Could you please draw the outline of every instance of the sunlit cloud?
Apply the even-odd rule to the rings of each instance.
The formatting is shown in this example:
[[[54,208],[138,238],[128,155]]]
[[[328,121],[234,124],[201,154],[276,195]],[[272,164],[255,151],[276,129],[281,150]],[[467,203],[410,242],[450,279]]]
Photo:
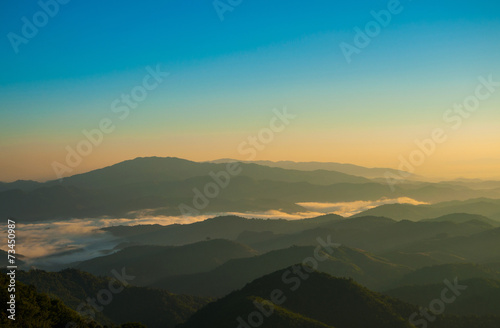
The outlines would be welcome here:
[[[242,217],[250,219],[254,218],[257,219],[275,219],[296,220],[303,219],[323,215],[323,213],[319,212],[300,212],[291,214],[287,213],[277,210],[268,210],[270,211],[256,212],[244,212],[246,213],[238,212],[228,212],[223,215],[233,215]]]
[[[296,204],[312,211],[317,212],[324,214],[330,213],[348,217],[378,206],[388,204],[395,204],[397,203],[402,204],[423,205],[428,203],[423,202],[419,201],[406,197],[398,197],[400,198],[391,199],[383,198],[376,201],[358,201],[350,202],[328,203],[308,202],[298,203]]]
[[[335,203],[303,202],[305,203],[297,203],[308,211],[293,213],[287,213],[280,210],[273,210],[257,212],[225,212],[211,213],[195,216],[165,216],[153,215],[156,209],[147,209],[129,213],[127,218],[114,218],[110,217],[79,219],[70,219],[62,221],[55,221],[26,224],[18,224],[17,229],[18,241],[16,245],[16,251],[24,256],[29,264],[45,265],[67,263],[84,260],[117,251],[119,244],[124,241],[101,229],[106,227],[117,226],[156,225],[166,226],[173,224],[190,224],[218,216],[233,215],[251,219],[274,219],[297,220],[315,217],[331,213],[347,217],[378,206],[386,204],[403,203],[416,205],[427,204],[410,198],[403,197],[392,199],[382,199],[375,201],[362,201]],[[2,246],[2,250],[7,250],[7,246]],[[7,245],[6,240],[3,244]]]
[[[17,235],[18,241],[16,245],[16,252],[29,259],[34,259],[61,253],[61,254],[71,252],[71,256],[74,260],[91,256],[97,256],[103,250],[110,251],[117,245],[117,241],[115,237],[100,229],[112,226],[123,226],[146,225],[157,224],[161,225],[180,224],[187,224],[205,220],[214,215],[208,215],[187,217],[150,216],[146,215],[135,218],[104,218],[70,219],[63,221],[54,221],[17,225]],[[7,250],[7,246],[4,246],[0,249]],[[7,245],[5,241],[3,245]]]

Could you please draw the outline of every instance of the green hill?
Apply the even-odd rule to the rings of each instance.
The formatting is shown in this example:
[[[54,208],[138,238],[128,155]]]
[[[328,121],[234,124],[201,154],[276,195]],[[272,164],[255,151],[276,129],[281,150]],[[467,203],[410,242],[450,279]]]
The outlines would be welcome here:
[[[481,222],[488,224],[492,226],[495,226],[499,224],[499,222],[490,219],[482,215],[475,214],[461,213],[452,213],[435,218],[422,220],[425,221],[442,222],[446,221],[458,223],[462,223],[475,220]]]
[[[448,264],[426,267],[414,271],[405,275],[398,283],[399,286],[412,285],[423,285],[437,283],[441,283],[445,279],[451,280],[456,277],[460,280],[464,280],[474,278],[478,278],[500,280],[500,272],[477,264],[465,263],[459,264]]]
[[[407,253],[427,253],[440,252],[454,255],[463,259],[467,262],[480,263],[496,262],[500,257],[500,228],[496,228],[468,235],[454,236],[443,235],[439,238],[416,241],[408,245],[401,247],[400,250]],[[469,221],[471,224],[473,221]]]
[[[460,315],[497,315],[500,302],[500,280],[476,279],[458,279],[459,284],[467,287],[454,301],[447,305],[445,312]],[[422,307],[428,307],[430,301],[440,296],[442,291],[445,286],[442,281],[434,284],[406,286],[390,290],[384,293],[388,295]],[[450,281],[453,283],[453,277]]]
[[[320,322],[329,327],[370,327],[374,328],[401,327],[411,327],[407,320],[398,313],[405,305],[381,295],[372,292],[348,279],[334,278],[326,274],[314,272],[308,273],[309,268],[298,266],[297,267],[280,270],[253,281],[240,290],[236,291],[198,311],[182,328],[213,327],[228,328],[238,327],[238,317],[246,321],[251,314],[257,308],[251,303],[273,299],[278,300],[277,317],[272,313],[268,319],[264,314],[261,327],[284,327],[295,318],[305,321],[312,327],[321,327],[321,325],[312,326],[311,321]],[[298,274],[304,275],[305,279],[300,279]],[[293,273],[294,270],[300,270],[299,274]],[[413,308],[408,306],[407,311]]]
[[[102,230],[110,232],[115,236],[124,238],[128,241],[134,242],[139,244],[160,245],[182,245],[204,241],[208,238],[215,239],[221,239],[236,240],[243,232],[262,232],[280,234],[296,233],[308,229],[325,225],[330,222],[343,220],[344,218],[337,215],[331,214],[314,218],[301,220],[259,219],[247,219],[235,216],[221,216],[190,224],[186,224],[182,225],[178,224],[166,226],[122,226],[110,227]]]
[[[101,326],[94,322],[88,322],[77,313],[66,306],[59,300],[52,299],[45,294],[39,293],[34,287],[26,285],[20,282],[16,282],[16,289],[15,293],[16,297],[16,305],[15,322],[7,317],[12,314],[6,311],[7,303],[10,299],[8,288],[10,278],[2,272],[0,275],[0,301],[3,307],[0,316],[0,327],[38,328],[66,328],[67,323],[75,323],[78,327],[87,328],[96,328]]]
[[[491,219],[498,224],[500,221],[500,199],[479,198],[471,197],[471,199],[461,200],[446,201],[429,205],[395,204],[388,204],[379,206],[354,215],[353,217],[370,216],[383,216],[391,218],[395,220],[407,220],[416,221],[440,217],[456,213],[463,213],[483,216]]]
[[[132,246],[110,255],[99,257],[79,263],[74,267],[97,275],[106,276],[110,276],[113,269],[125,267],[130,274],[135,276],[134,285],[143,286],[152,284],[159,280],[170,276],[184,274],[189,274],[207,271],[213,269],[231,259],[242,258],[254,256],[257,252],[246,246],[231,241],[218,239],[181,246]],[[154,270],[151,270],[151,265],[154,265]]]
[[[278,328],[293,327],[314,327],[355,328],[359,327],[382,328],[408,328],[415,327],[409,323],[409,317],[420,309],[416,306],[369,290],[348,279],[335,278],[323,273],[314,272],[310,268],[297,265],[270,274],[255,280],[243,288],[207,305],[195,314],[179,328],[194,328],[217,327],[221,328],[248,327]],[[497,328],[500,323],[500,315],[484,316],[461,316],[445,314],[436,317],[431,327],[442,328]]]
[[[485,223],[474,221],[459,223],[445,221],[441,222],[429,221],[425,222],[397,221],[381,217],[358,217],[330,222],[321,226],[296,233],[291,233],[277,236],[253,243],[248,244],[259,251],[284,248],[294,244],[301,245],[315,245],[316,236],[329,235],[337,242],[347,246],[366,250],[378,254],[394,251],[400,251],[406,247],[420,241],[439,240],[449,237],[464,236],[485,232],[492,230],[491,226]]]
[[[59,299],[72,309],[78,309],[79,305],[90,299],[96,299],[100,311],[95,311],[88,304],[80,310],[90,315],[95,315],[96,319],[103,324],[122,324],[128,322],[141,322],[149,328],[174,327],[188,318],[198,309],[208,303],[209,299],[182,295],[177,295],[161,290],[130,286],[120,288],[116,281],[111,282],[112,289],[120,290],[113,294],[109,304],[100,304],[97,297],[102,291],[111,291],[110,284],[110,279],[97,277],[85,272],[72,269],[56,272],[47,272],[40,270],[32,270],[27,272],[19,271],[17,279],[21,282],[35,286],[38,290]]]
[[[262,255],[249,258],[231,260],[211,271],[189,275],[174,276],[163,279],[154,285],[154,286],[178,293],[207,296],[223,296],[234,290],[241,288],[247,283],[261,276],[291,265],[295,263],[300,263],[305,259],[315,256],[316,246],[305,246],[299,247],[295,246],[287,249],[272,251]],[[317,271],[325,272],[335,276],[353,278],[360,283],[368,287],[381,290],[390,285],[393,281],[398,280],[411,270],[401,266],[395,265],[361,250],[339,247],[332,250],[330,254],[323,250],[319,252],[319,256],[324,257],[325,261],[318,261]]]

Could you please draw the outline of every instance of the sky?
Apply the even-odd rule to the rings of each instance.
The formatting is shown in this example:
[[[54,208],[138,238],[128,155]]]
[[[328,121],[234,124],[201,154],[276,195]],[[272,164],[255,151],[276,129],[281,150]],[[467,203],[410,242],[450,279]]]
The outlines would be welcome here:
[[[468,1],[298,1],[228,0],[212,1],[169,0],[155,1],[111,1],[42,0],[1,2],[0,10],[0,181],[31,179],[42,181],[84,172],[136,157],[151,156],[173,156],[199,161],[227,158],[248,159],[241,146],[249,147],[248,138],[264,136],[277,112],[287,110],[294,118],[257,147],[253,159],[338,162],[374,167],[398,168],[406,162],[417,175],[439,177],[500,178],[500,110],[500,60],[500,3],[486,0]]]

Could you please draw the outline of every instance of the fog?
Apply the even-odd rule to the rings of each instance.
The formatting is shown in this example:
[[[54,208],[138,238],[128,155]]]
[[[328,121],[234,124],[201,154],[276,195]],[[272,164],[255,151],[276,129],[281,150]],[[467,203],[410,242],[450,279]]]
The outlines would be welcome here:
[[[409,198],[397,198],[395,199],[382,199],[375,201],[361,201],[337,203],[327,203],[307,202],[298,204],[306,209],[306,211],[297,213],[286,213],[279,210],[273,210],[261,212],[248,212],[244,213],[238,212],[210,213],[197,216],[155,216],[147,215],[151,211],[146,210],[133,213],[138,216],[134,218],[100,218],[72,219],[56,221],[47,221],[36,223],[17,225],[17,237],[16,252],[24,256],[23,260],[29,265],[46,269],[60,268],[72,263],[111,253],[119,250],[119,244],[124,241],[100,229],[105,227],[125,225],[126,226],[157,224],[161,225],[180,224],[188,224],[205,220],[212,217],[227,215],[237,215],[245,218],[297,220],[332,213],[347,217],[384,204],[402,203],[415,204],[426,204]],[[5,240],[2,245],[7,245]],[[6,246],[1,248],[7,250]]]

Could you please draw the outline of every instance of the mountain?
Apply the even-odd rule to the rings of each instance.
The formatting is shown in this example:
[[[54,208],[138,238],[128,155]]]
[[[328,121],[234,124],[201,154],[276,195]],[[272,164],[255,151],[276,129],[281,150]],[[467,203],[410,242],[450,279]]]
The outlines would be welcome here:
[[[73,323],[79,327],[84,328],[100,328],[101,326],[94,322],[86,320],[76,312],[64,305],[61,301],[51,298],[45,294],[39,293],[34,287],[26,285],[20,282],[16,282],[15,291],[15,322],[7,317],[12,314],[7,311],[7,302],[10,302],[10,294],[7,289],[10,283],[10,277],[2,272],[0,275],[0,301],[4,307],[0,315],[0,327],[26,327],[49,328],[65,328],[69,323]]]
[[[289,213],[308,212],[296,203],[304,202],[334,202],[373,201],[385,198],[407,197],[425,202],[438,202],[483,197],[500,198],[500,190],[476,190],[460,186],[423,183],[397,184],[392,191],[385,182],[379,183],[365,178],[332,171],[321,170],[311,171],[288,170],[253,164],[237,163],[224,164],[200,163],[174,158],[149,157],[126,161],[104,168],[58,180],[45,182],[35,189],[11,189],[0,192],[0,215],[7,217],[16,217],[25,222],[39,220],[109,216],[114,217],[136,217],[141,210],[149,214],[172,216],[232,212],[260,212],[279,210]],[[471,213],[464,210],[454,212]],[[447,213],[424,217],[435,217]],[[500,218],[500,209],[496,213]]]
[[[269,316],[261,315],[262,319],[260,327],[301,327],[297,325],[288,326],[295,318],[299,318],[309,326],[316,326],[320,327],[319,322],[326,326],[339,328],[346,327],[411,327],[405,318],[397,313],[401,305],[386,297],[372,292],[348,279],[334,278],[326,274],[311,272],[309,267],[297,266],[274,272],[256,280],[247,285],[243,289],[234,292],[202,309],[192,316],[181,328],[214,327],[237,327],[240,323],[238,319],[245,321],[251,319],[251,314],[259,308],[266,312],[271,312],[270,300],[274,299],[277,304],[272,306],[276,311],[277,316],[270,314]],[[257,301],[258,307],[252,304]]]
[[[493,227],[485,223],[477,221],[470,221],[461,223],[432,221],[417,222],[403,221],[397,222],[391,219],[380,217],[358,217],[347,219],[333,214],[314,218],[301,220],[277,220],[249,219],[233,216],[218,217],[191,224],[147,227],[143,226],[117,227],[103,228],[115,236],[131,242],[161,245],[178,245],[197,242],[211,238],[238,240],[260,251],[266,251],[289,247],[293,245],[315,245],[317,236],[329,234],[335,238],[337,242],[354,247],[376,252],[389,250],[404,246],[423,239],[436,238],[443,235],[452,236],[468,235],[489,230]]]
[[[157,157],[148,157],[129,160],[104,168],[64,178],[62,182],[56,181],[51,181],[47,184],[57,184],[70,185],[82,188],[96,189],[131,184],[149,182],[180,181],[201,176],[208,176],[210,172],[218,173],[228,171],[228,164],[205,163],[195,162],[178,158],[170,157],[163,158]],[[338,183],[369,183],[369,179],[333,171],[319,170],[311,172],[296,170],[276,168],[253,164],[241,163],[234,164],[241,169],[240,176],[245,176],[257,180],[263,180],[287,182],[307,182],[313,184],[328,185]]]
[[[500,222],[492,220],[482,215],[463,213],[452,213],[435,218],[422,220],[423,221],[443,222],[447,221],[451,222],[460,223],[476,220],[476,221],[481,222],[488,224],[492,226],[496,226],[500,225]]]
[[[127,241],[141,244],[158,245],[183,245],[200,241],[204,241],[208,238],[215,239],[221,239],[236,240],[241,233],[248,232],[260,232],[282,234],[299,232],[304,230],[321,226],[334,221],[343,220],[344,218],[337,215],[332,214],[313,218],[300,220],[266,219],[247,219],[236,216],[224,216],[216,217],[199,222],[188,224],[177,224],[165,226],[120,226],[103,228],[103,231],[111,232],[114,236],[123,238]]]
[[[303,261],[314,256],[320,256],[326,259],[319,262],[317,270],[341,277],[349,277],[370,288],[383,289],[388,286],[395,280],[399,280],[409,269],[401,266],[395,265],[361,250],[339,247],[332,250],[324,250],[317,252],[315,247],[311,246],[295,247],[274,251],[251,258],[231,260],[211,271],[196,274],[175,276],[169,277],[158,282],[154,286],[178,293],[217,297],[223,296],[234,290],[241,288],[247,283],[263,275],[268,274],[277,270]]]
[[[484,231],[468,235],[456,236],[448,236],[444,235],[439,238],[416,241],[407,245],[402,246],[399,251],[407,253],[429,253],[438,252],[452,254],[461,258],[468,262],[479,263],[498,262],[500,259],[500,227],[493,229],[488,229]]]
[[[93,274],[103,276],[111,276],[112,269],[125,267],[130,274],[135,276],[134,285],[143,286],[149,285],[154,283],[160,279],[175,275],[197,273],[211,270],[224,263],[232,259],[242,258],[254,256],[257,252],[246,246],[231,241],[223,240],[211,240],[183,246],[152,246],[148,245],[127,247],[114,254],[99,257],[76,264],[75,267]],[[154,270],[151,270],[151,266],[154,262]]]
[[[449,201],[428,205],[396,204],[387,204],[353,215],[353,217],[370,216],[383,216],[398,220],[410,220],[415,221],[443,216],[456,213],[461,213],[481,215],[500,223],[500,199],[479,198],[475,198],[462,201]]]
[[[379,178],[384,178],[387,172],[400,177],[402,172],[394,169],[386,168],[369,168],[351,164],[328,162],[304,162],[282,161],[272,162],[274,161],[242,161],[245,163],[251,163],[266,166],[297,170],[307,171],[324,170],[340,172],[346,174],[363,177],[370,179]],[[211,163],[221,163],[242,162],[234,159],[218,159],[220,160],[211,161]],[[417,176],[410,174],[410,178]],[[409,173],[403,171],[403,174],[409,174]]]
[[[382,328],[414,328],[409,319],[412,314],[419,313],[418,307],[390,297],[368,290],[349,279],[335,278],[326,274],[316,272],[308,267],[297,265],[261,277],[248,284],[243,288],[207,305],[196,313],[184,324],[180,328],[203,328],[207,327],[232,328],[260,327],[264,328],[311,327],[350,328],[359,327]],[[496,328],[500,322],[500,316],[474,317],[444,315],[435,317],[432,326],[438,328]]]
[[[423,205],[401,204],[385,204],[359,213],[352,216],[353,217],[376,216],[388,217],[389,218],[400,221],[401,220],[409,220],[416,221],[436,216],[435,215],[433,209],[430,205]]]
[[[16,189],[24,191],[31,191],[36,189],[42,186],[44,184],[43,183],[35,181],[27,180],[16,180],[18,181],[10,182],[11,183],[0,182],[0,192],[3,191]]]
[[[267,234],[271,233],[276,234],[296,233],[306,229],[318,227],[330,222],[344,219],[343,217],[334,214],[330,214],[314,218],[299,220],[267,219],[247,219],[236,216],[220,216],[202,221],[189,224],[176,224],[165,226],[158,225],[153,227],[141,226],[120,226],[104,228],[101,230],[111,232],[115,237],[120,237],[129,242],[142,243],[146,242],[150,245],[182,245],[202,241],[208,238],[215,239],[223,239],[236,240],[242,233],[257,233],[262,232]]]
[[[496,180],[491,180],[471,179],[457,179],[453,180],[447,181],[442,181],[442,183],[454,184],[457,185],[466,186],[473,189],[495,189],[500,188],[500,181]]]
[[[500,280],[500,272],[477,264],[465,263],[458,264],[448,264],[426,267],[414,271],[405,275],[397,284],[398,286],[417,285],[423,285],[441,283],[445,279],[452,280],[456,278],[460,280],[464,280],[476,278]]]
[[[500,256],[496,228],[484,222],[477,220],[461,222],[439,221],[397,221],[381,217],[358,217],[346,219],[335,215],[328,215],[310,219],[289,221],[281,220],[245,219],[233,216],[219,217],[187,225],[112,227],[103,229],[126,242],[155,245],[180,245],[202,241],[208,238],[227,239],[242,243],[260,252],[266,252],[288,248],[294,245],[301,246],[317,246],[317,237],[327,238],[329,235],[333,242],[352,248],[365,250],[390,262],[415,269],[431,265],[466,262],[500,262]]]
[[[149,157],[126,161],[104,168],[58,180],[38,184],[36,188],[23,188],[20,183],[5,184],[0,194],[0,215],[17,217],[22,220],[61,219],[67,217],[81,217],[109,215],[114,216],[122,216],[131,211],[159,208],[171,215],[181,215],[179,204],[183,203],[193,207],[194,189],[200,189],[204,192],[204,186],[211,185],[219,188],[227,197],[218,197],[210,202],[208,207],[203,210],[216,212],[229,211],[262,211],[282,208],[286,211],[300,211],[305,210],[293,202],[275,197],[280,194],[280,188],[284,191],[289,189],[289,183],[300,189],[303,184],[310,185],[311,193],[317,193],[328,185],[340,183],[350,183],[357,184],[370,183],[369,179],[328,171],[307,172],[266,167],[253,164],[239,164],[235,170],[234,165],[205,163],[199,163],[176,158],[167,158]],[[258,191],[245,191],[253,185],[253,189],[268,191],[260,196]],[[276,195],[271,192],[273,184],[277,185]],[[224,191],[226,183],[232,191]]]
[[[335,242],[352,247],[366,250],[378,254],[383,254],[393,251],[400,251],[413,244],[422,241],[440,240],[446,237],[468,236],[476,233],[485,232],[493,229],[493,227],[485,223],[474,221],[459,223],[445,221],[441,222],[426,222],[396,221],[381,217],[357,217],[348,219],[333,221],[323,225],[295,233],[283,234],[270,237],[263,241],[248,242],[251,247],[260,251],[278,249],[295,245],[315,245],[317,236],[330,236]]]
[[[498,304],[500,304],[500,280],[495,280],[474,278],[476,279],[459,279],[458,284],[467,288],[453,301],[446,305],[446,312],[451,314],[464,315],[494,315],[498,314]],[[445,285],[443,281],[433,284],[417,285],[401,287],[387,291],[385,294],[419,306],[425,307],[429,306],[429,300],[435,299],[442,291]],[[453,278],[448,278],[450,282],[454,283]]]
[[[374,217],[358,217],[348,219],[338,220],[315,227],[297,232],[276,234],[265,232],[260,233],[242,234],[237,240],[244,243],[261,252],[265,252],[289,247],[293,245],[306,246],[317,245],[317,236],[330,236],[333,241],[352,248],[362,249],[393,263],[415,269],[427,266],[449,263],[484,262],[500,262],[500,253],[496,251],[500,247],[496,231],[499,230],[486,223],[476,220],[459,223],[447,221],[428,221],[414,222],[405,220],[397,222],[388,218]]]
[[[95,315],[97,320],[103,324],[122,324],[126,322],[140,322],[149,328],[163,328],[174,327],[178,324],[183,322],[198,309],[207,304],[210,299],[181,295],[177,295],[161,290],[130,286],[121,286],[116,279],[114,281],[107,278],[96,277],[88,273],[72,269],[56,272],[47,272],[39,270],[21,271],[16,272],[18,280],[25,284],[33,285],[40,291],[51,295],[59,299],[73,309],[79,309],[91,316]],[[97,308],[93,308],[86,302],[94,299]],[[112,295],[109,301],[102,296],[107,292]],[[104,303],[99,302],[99,297],[103,297]],[[131,274],[127,270],[125,273],[127,277]],[[82,303],[87,305],[81,306]],[[119,274],[123,274],[122,270]]]

